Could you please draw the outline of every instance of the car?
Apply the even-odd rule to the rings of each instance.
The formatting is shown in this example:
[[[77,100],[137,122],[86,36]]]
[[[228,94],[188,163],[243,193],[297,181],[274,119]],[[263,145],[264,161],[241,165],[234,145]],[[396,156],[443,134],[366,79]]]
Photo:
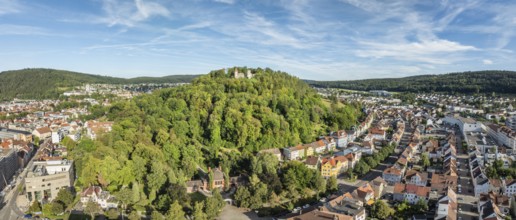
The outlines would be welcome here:
[[[318,201],[322,202],[326,202],[327,201],[326,197],[323,197]]]
[[[309,204],[305,204],[303,207],[303,209],[309,208],[311,206]]]
[[[32,219],[32,214],[28,214],[24,215],[24,218],[28,219]]]
[[[463,198],[459,197],[458,200],[463,201],[461,200],[465,200]]]
[[[460,207],[459,210],[460,214],[462,211],[462,209]]]

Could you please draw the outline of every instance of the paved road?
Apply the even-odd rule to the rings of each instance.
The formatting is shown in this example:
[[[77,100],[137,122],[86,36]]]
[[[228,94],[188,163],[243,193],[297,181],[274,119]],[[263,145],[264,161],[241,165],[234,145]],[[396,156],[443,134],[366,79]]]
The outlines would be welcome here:
[[[27,173],[28,169],[24,169],[20,174],[21,179],[18,179],[17,182],[16,186],[7,194],[4,200],[5,200],[6,204],[2,208],[0,211],[0,219],[3,220],[14,220],[23,218],[23,217],[25,213],[21,210],[19,208],[16,203],[16,201],[19,195],[19,190],[18,192],[19,187],[23,187],[24,181],[24,179]],[[41,146],[38,150],[42,149],[49,143],[50,139],[47,139]],[[26,167],[27,168],[31,167],[33,163],[35,157],[31,158],[31,159]],[[35,155],[38,153],[37,151]]]
[[[458,166],[458,174],[460,178],[459,182],[457,183],[461,185],[461,191],[459,194],[457,191],[458,203],[458,210],[459,208],[458,216],[463,220],[478,219],[479,215],[478,213],[477,206],[478,198],[474,194],[474,187],[471,180],[469,168],[467,167],[468,161],[468,157],[466,153],[462,151],[461,146],[457,152],[462,152],[457,155],[457,161],[460,162],[460,166]],[[462,145],[460,141],[460,132],[457,136],[458,146]]]

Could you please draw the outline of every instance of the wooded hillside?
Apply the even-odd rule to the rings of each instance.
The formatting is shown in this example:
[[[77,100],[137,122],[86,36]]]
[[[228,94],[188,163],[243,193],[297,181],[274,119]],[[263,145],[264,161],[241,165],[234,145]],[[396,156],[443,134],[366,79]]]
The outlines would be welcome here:
[[[346,81],[311,81],[307,80],[306,82],[313,86],[324,88],[328,87],[333,88],[341,88],[345,89],[366,91],[373,90],[385,90],[399,92],[437,92],[460,93],[497,93],[516,94],[516,72],[510,71],[487,70],[487,71],[466,72],[458,73],[453,73],[438,75],[425,75],[400,78],[373,79]]]
[[[159,77],[141,77],[130,79],[112,77],[88,74],[52,69],[23,69],[21,70],[6,71],[0,73],[0,100],[10,100],[14,98],[29,99],[37,99],[56,98],[64,92],[78,86],[89,83],[92,84],[127,84],[150,83],[174,83],[189,82],[199,75],[183,75]]]

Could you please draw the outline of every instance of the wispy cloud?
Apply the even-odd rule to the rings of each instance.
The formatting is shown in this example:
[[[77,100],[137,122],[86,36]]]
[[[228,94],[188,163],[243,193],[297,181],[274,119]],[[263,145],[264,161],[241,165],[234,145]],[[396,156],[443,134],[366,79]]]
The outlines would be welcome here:
[[[98,22],[105,23],[111,26],[119,25],[131,27],[138,23],[147,19],[154,16],[158,16],[167,17],[171,15],[170,11],[162,5],[158,3],[140,0],[134,0],[134,2],[114,0],[102,0],[102,8],[106,15],[97,19]]]
[[[15,0],[0,0],[0,16],[2,15],[16,13],[20,12],[21,8],[21,5]]]
[[[228,4],[233,4],[237,1],[235,0],[213,0],[216,2]]]
[[[493,64],[493,61],[488,59],[483,59],[482,62],[483,64],[488,65],[489,65]]]
[[[21,25],[5,24],[0,24],[0,35],[28,35],[32,36],[39,35],[53,35],[51,32],[43,28],[38,27]]]

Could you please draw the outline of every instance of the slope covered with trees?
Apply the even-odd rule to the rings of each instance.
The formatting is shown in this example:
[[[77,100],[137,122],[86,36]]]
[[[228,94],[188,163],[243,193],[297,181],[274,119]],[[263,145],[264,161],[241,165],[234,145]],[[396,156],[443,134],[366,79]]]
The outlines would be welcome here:
[[[84,140],[77,144],[65,140],[75,162],[79,187],[98,183],[126,200],[122,203],[135,207],[152,208],[164,214],[178,209],[169,205],[178,202],[186,211],[214,213],[206,209],[217,206],[213,200],[204,200],[199,204],[186,195],[185,182],[200,177],[199,168],[208,171],[208,167],[221,167],[225,177],[245,174],[249,176],[251,185],[238,191],[238,202],[251,198],[253,208],[267,202],[278,204],[287,197],[293,201],[302,196],[309,196],[325,190],[324,181],[318,172],[296,163],[285,163],[282,168],[275,157],[271,155],[254,156],[260,149],[279,148],[314,141],[316,137],[330,130],[346,129],[355,124],[361,114],[359,104],[327,103],[304,82],[285,73],[265,69],[252,69],[256,75],[251,79],[236,79],[222,71],[215,71],[193,80],[192,84],[157,91],[115,104],[105,110],[105,119],[116,121],[111,132],[103,135],[96,141]],[[251,206],[246,203],[238,203],[243,206]],[[283,170],[281,175],[276,171]]]
[[[493,92],[497,93],[512,94],[516,94],[516,72],[510,71],[501,71],[491,70],[489,71],[481,71],[471,72],[453,73],[438,75],[425,75],[400,78],[373,79],[346,81],[307,81],[310,85],[323,88],[329,87],[332,88],[341,88],[345,89],[366,91],[373,90],[385,90],[399,92],[436,92],[459,93],[483,93],[490,94]]]
[[[189,82],[199,75],[185,75],[158,77],[141,77],[129,79],[120,78],[96,75],[73,72],[61,70],[47,69],[21,69],[23,70],[6,71],[0,73],[0,100],[10,100],[14,98],[33,99],[56,98],[65,91],[84,84],[126,84],[149,83],[172,83]]]

